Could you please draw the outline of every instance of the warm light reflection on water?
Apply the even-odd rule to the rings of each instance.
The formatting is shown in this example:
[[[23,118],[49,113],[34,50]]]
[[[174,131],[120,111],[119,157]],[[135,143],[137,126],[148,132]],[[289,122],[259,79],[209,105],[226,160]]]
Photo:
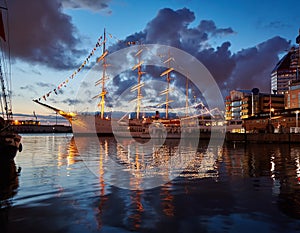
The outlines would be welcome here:
[[[1,197],[0,232],[64,232],[127,232],[131,231],[144,232],[295,232],[300,231],[300,188],[299,171],[300,145],[276,144],[226,144],[221,148],[215,148],[207,153],[207,141],[200,142],[195,158],[191,160],[186,169],[176,179],[170,180],[170,166],[165,166],[163,170],[155,171],[166,184],[152,189],[141,190],[145,175],[142,171],[148,166],[153,167],[169,163],[174,152],[178,150],[178,140],[168,141],[160,148],[153,148],[153,153],[147,154],[127,142],[126,147],[118,145],[114,138],[100,138],[98,145],[91,144],[88,137],[76,141],[77,145],[71,135],[24,135],[23,139],[24,151],[17,156],[15,169],[22,167],[21,175],[14,179],[8,179],[10,173],[1,170],[1,194],[8,191],[10,195]],[[122,166],[124,170],[132,170],[132,176],[123,177],[114,171],[110,171],[106,165],[110,158]],[[119,188],[110,184],[117,179],[125,180],[132,188],[131,190]],[[79,154],[77,146],[83,147],[89,156]],[[183,150],[179,159],[184,160],[188,150]],[[92,166],[97,175],[93,174],[88,166]]]

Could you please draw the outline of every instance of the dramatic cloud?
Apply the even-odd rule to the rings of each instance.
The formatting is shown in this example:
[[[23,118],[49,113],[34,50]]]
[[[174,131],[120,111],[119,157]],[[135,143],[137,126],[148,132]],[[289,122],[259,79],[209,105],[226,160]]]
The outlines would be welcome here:
[[[215,24],[212,20],[202,20],[197,28],[200,31],[209,33],[213,36],[219,36],[226,35],[234,33],[234,31],[230,28],[217,28]]]
[[[187,8],[176,10],[166,8],[160,10],[156,16],[148,22],[144,30],[128,36],[124,41],[139,41],[145,44],[154,43],[173,46],[189,53],[201,61],[210,71],[224,93],[236,88],[251,89],[258,86],[262,91],[270,91],[270,74],[279,59],[278,55],[290,46],[288,41],[280,37],[275,37],[261,43],[234,53],[230,49],[231,43],[225,40],[226,36],[237,33],[230,27],[220,28],[211,20],[202,20],[195,25],[195,14]],[[9,14],[15,19],[9,21],[11,54],[13,58],[18,58],[32,64],[43,64],[56,69],[62,69],[78,67],[76,58],[82,55],[86,55],[88,51],[77,50],[78,46],[81,42],[76,27],[72,24],[71,17],[63,13],[63,7],[76,9],[81,8],[97,11],[104,10],[109,10],[108,6],[109,0],[97,0],[93,1],[83,0],[17,0],[8,2]],[[119,80],[113,80],[117,84],[116,93],[122,93],[121,89],[122,80],[128,86],[131,80],[124,80],[120,75]],[[112,52],[124,47],[125,43],[119,43],[109,47]],[[157,76],[160,71],[153,67],[152,72]],[[184,79],[176,81],[184,86]],[[273,27],[280,25],[275,22]],[[147,67],[147,74],[151,73]],[[215,45],[217,40],[219,44]]]
[[[289,42],[282,38],[277,36],[257,45],[257,46],[250,48],[242,50],[233,55],[236,65],[235,69],[234,69],[230,78],[229,86],[234,86],[237,88],[242,88],[257,87],[263,91],[268,92],[270,91],[270,74],[273,69],[278,61],[278,54],[286,49],[290,46]]]
[[[159,44],[172,46],[183,50],[198,58],[202,62],[206,65],[216,78],[221,82],[225,82],[235,66],[230,49],[229,51],[230,44],[229,42],[225,42],[220,46],[215,49],[209,45],[210,39],[216,38],[220,39],[224,36],[235,33],[232,28],[218,28],[212,20],[203,20],[195,27],[190,27],[190,25],[195,19],[194,13],[188,9],[184,8],[175,11],[171,9],[167,8],[159,11],[156,17],[147,24],[144,30],[133,34],[124,39],[124,41],[138,41],[144,44]],[[158,77],[163,70],[156,67],[146,67],[145,71],[147,74],[151,74],[155,77]],[[122,42],[114,45],[109,48],[112,52],[122,48],[126,43]],[[183,87],[185,87],[185,79],[175,79],[177,83]],[[121,84],[122,80],[117,79],[113,82]],[[121,93],[123,90],[117,90],[116,93]],[[167,59],[167,54],[160,54],[165,56]],[[123,85],[117,85],[121,89]],[[125,61],[119,62],[123,64]]]
[[[231,51],[229,50],[230,46],[230,42],[224,42],[222,45],[217,47],[216,49],[212,48],[203,49],[203,50],[198,52],[195,56],[203,63],[213,76],[219,85],[219,86],[222,90],[226,88],[226,84],[236,66],[236,62],[232,55]],[[236,88],[233,86],[229,88]]]
[[[184,28],[195,19],[194,13],[189,10],[185,8],[180,10],[174,11],[168,8],[159,11],[157,16],[153,20],[149,22],[146,28],[146,42],[153,42],[167,44],[173,46],[180,46],[180,33],[182,30]]]
[[[30,62],[36,62],[47,64],[51,67],[58,68],[66,68],[74,64],[68,51],[78,55],[81,52],[76,49],[76,45],[79,41],[74,36],[76,30],[72,24],[70,17],[61,12],[61,6],[60,2],[55,0],[51,1],[43,0],[37,1],[32,0],[28,1],[10,1],[9,4],[10,13],[18,17],[10,21],[10,28],[12,29],[10,33],[10,38],[11,52],[13,56],[17,57]]]
[[[77,57],[88,52],[76,49],[81,41],[77,35],[77,30],[71,22],[71,17],[62,12],[62,4],[61,0],[29,0],[25,1],[20,0],[8,1],[9,17],[9,33],[10,51],[13,58],[18,58],[27,62],[35,64],[43,64],[56,69],[63,69],[77,66],[76,57]],[[93,1],[94,5],[99,5],[102,9],[104,6],[104,1]],[[92,6],[92,4],[88,4],[83,1],[78,1],[78,6]],[[74,7],[77,1],[64,1],[64,3]]]
[[[138,32],[127,37],[124,41],[139,41],[143,43],[155,43],[173,46],[184,50],[194,56],[206,66],[217,82],[224,95],[228,94],[230,90],[239,88],[244,89],[251,89],[254,87],[259,87],[261,91],[270,92],[270,74],[279,59],[279,55],[286,50],[290,46],[290,42],[282,38],[277,36],[252,47],[233,53],[230,50],[231,43],[228,41],[221,42],[220,45],[213,47],[211,41],[218,38],[218,41],[228,35],[235,34],[234,30],[230,27],[224,28],[220,28],[211,20],[201,20],[198,25],[194,27],[190,25],[195,19],[194,13],[185,8],[176,11],[167,8],[159,11],[156,17],[150,21],[142,32]],[[110,48],[116,50],[122,47],[119,45],[115,45]],[[184,79],[181,79],[181,83],[184,87]]]

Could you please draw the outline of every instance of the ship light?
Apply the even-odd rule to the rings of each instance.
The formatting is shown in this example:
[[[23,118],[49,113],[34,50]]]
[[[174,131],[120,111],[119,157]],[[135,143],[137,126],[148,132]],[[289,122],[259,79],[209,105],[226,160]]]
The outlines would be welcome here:
[[[14,124],[17,125],[19,124],[19,121],[18,120],[14,120]]]
[[[72,117],[76,116],[77,115],[73,112],[71,112],[68,114]]]

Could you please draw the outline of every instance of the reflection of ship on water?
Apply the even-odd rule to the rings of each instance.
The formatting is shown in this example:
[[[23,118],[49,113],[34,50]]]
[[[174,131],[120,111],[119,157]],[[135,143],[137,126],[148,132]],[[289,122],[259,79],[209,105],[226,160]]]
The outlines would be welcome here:
[[[75,143],[74,137],[72,137],[68,145],[67,150],[68,151],[59,151],[57,161],[58,164],[57,165],[58,167],[65,166],[67,167],[67,170],[70,170],[72,166],[73,165],[77,162],[82,161],[82,160],[79,155],[77,147]],[[86,143],[88,143],[87,141]]]
[[[116,220],[128,230],[137,231],[144,229],[146,224],[143,220],[147,216],[155,223],[159,223],[162,218],[171,218],[176,216],[176,190],[176,182],[182,182],[182,179],[187,180],[194,179],[211,178],[215,179],[218,175],[216,168],[216,160],[218,158],[211,153],[205,154],[206,144],[197,153],[197,157],[195,161],[191,161],[189,165],[182,174],[178,177],[179,181],[170,181],[170,175],[172,168],[167,165],[175,154],[180,140],[168,140],[165,144],[160,147],[153,144],[152,153],[146,154],[143,149],[138,146],[134,143],[134,139],[123,138],[121,142],[117,142],[111,137],[101,137],[97,138],[99,145],[98,152],[92,154],[90,148],[96,146],[87,144],[89,137],[75,137],[76,144],[80,145],[79,153],[83,154],[85,150],[88,155],[82,155],[87,165],[95,165],[91,169],[99,178],[99,198],[95,212],[99,228],[112,224],[113,227]],[[160,166],[165,165],[163,169],[158,170],[155,175],[159,176],[164,185],[155,187],[149,191],[143,189],[147,174],[144,171],[151,166]],[[129,171],[132,175],[124,177],[107,165],[109,158],[122,165],[123,170]],[[121,180],[122,178],[124,183],[128,184],[130,188],[126,189],[118,188],[119,186],[113,184],[118,183],[114,179]],[[181,159],[187,156],[184,152]],[[154,193],[156,194],[150,196],[149,193]],[[153,199],[154,195],[156,199]]]
[[[14,160],[11,160],[7,162],[9,163],[0,163],[0,232],[7,232],[7,227],[9,219],[9,210],[11,206],[11,198],[12,198],[16,195],[19,184],[18,173],[21,172],[16,170],[16,166]]]
[[[14,160],[10,160],[8,164],[6,162],[5,164],[1,163],[0,164],[0,202],[1,204],[3,200],[6,200],[12,197],[17,193],[17,189],[19,185],[18,178],[18,173]]]
[[[207,143],[199,145],[204,149],[196,151],[197,145],[189,140],[184,143],[180,139],[162,141],[158,139],[154,139],[150,141],[147,139],[139,139],[139,143],[135,139],[121,138],[117,141],[111,137],[85,137],[75,136],[75,142],[80,157],[93,173],[97,175],[102,174],[101,178],[107,177],[114,178],[110,182],[128,186],[128,178],[132,179],[129,188],[138,189],[144,188],[138,185],[155,176],[159,177],[158,182],[166,183],[174,177],[179,176],[195,178],[212,177],[217,177],[215,164],[219,153],[218,149],[208,152],[206,151]],[[124,176],[119,176],[124,173]]]
[[[170,180],[170,175],[173,169],[168,165],[178,149],[180,140],[169,140],[159,147],[159,139],[148,151],[153,152],[148,154],[140,147],[136,145],[134,139],[123,138],[119,143],[112,137],[96,137],[94,142],[90,143],[91,137],[85,137],[75,136],[75,142],[78,147],[78,153],[85,163],[94,174],[98,176],[99,184],[99,199],[97,204],[96,215],[97,223],[99,228],[105,227],[109,222],[114,222],[113,216],[116,214],[116,218],[121,216],[121,221],[127,229],[138,231],[145,227],[144,216],[153,216],[153,221],[159,222],[160,221],[157,217],[159,212],[166,218],[174,216],[176,211],[175,207],[176,203],[173,190],[175,185]],[[178,179],[189,179],[216,178],[218,175],[215,164],[217,157],[211,153],[205,154],[205,144],[202,149],[198,150],[195,161],[190,161],[189,165]],[[163,183],[163,187],[158,186],[154,188],[160,199],[156,200],[150,198],[147,190],[143,190],[145,181],[148,175],[145,171],[151,167],[162,167],[158,170],[152,169],[152,175],[157,175]],[[123,171],[128,171],[131,175],[125,176],[116,169],[110,166],[109,159],[122,166]],[[121,181],[130,187],[127,189],[117,188]],[[184,159],[187,156],[184,150],[180,159]],[[139,139],[145,142],[149,140],[147,140]],[[113,204],[114,208],[110,208]],[[180,169],[175,167],[174,169]]]

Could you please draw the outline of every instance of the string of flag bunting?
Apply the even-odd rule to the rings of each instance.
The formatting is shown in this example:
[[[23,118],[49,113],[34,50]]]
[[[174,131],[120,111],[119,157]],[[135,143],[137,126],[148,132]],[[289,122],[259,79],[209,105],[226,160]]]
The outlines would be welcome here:
[[[103,37],[104,36],[100,36],[97,41],[97,42],[94,47],[90,53],[78,69],[73,72],[69,77],[58,85],[57,86],[57,87],[50,91],[46,93],[42,96],[35,100],[41,101],[42,99],[46,101],[50,96],[51,95],[54,93],[57,95],[61,89],[67,86],[68,82],[76,76],[86,65],[94,54],[97,49],[103,45],[107,41],[102,41]],[[119,43],[125,42],[121,40],[109,33],[108,34],[111,39],[114,39]],[[126,42],[124,43],[128,46],[133,45],[140,43],[137,41],[128,41],[130,42]]]
[[[90,53],[84,61],[77,70],[76,70],[66,79],[58,85],[57,86],[57,87],[50,91],[46,93],[42,96],[35,100],[41,101],[42,99],[46,101],[50,96],[51,95],[54,93],[57,95],[61,89],[67,86],[68,82],[76,76],[86,65],[94,54],[96,50],[102,46],[107,41],[103,41],[103,36],[100,36],[97,41],[97,42],[94,47]],[[108,34],[111,39],[115,39],[118,43],[124,43],[128,46],[140,44],[140,42],[138,41],[125,41],[121,40],[109,33]],[[163,59],[163,56],[159,55],[155,55],[160,57],[160,59]],[[174,61],[176,65],[177,64],[175,60],[173,58],[173,63]],[[181,67],[180,67],[181,69],[183,68]]]
[[[50,91],[45,94],[37,99],[36,100],[40,101],[43,99],[46,101],[49,96],[54,93],[57,95],[59,90],[67,85],[70,80],[70,79],[74,79],[74,78],[86,65],[89,61],[90,59],[94,54],[97,49],[102,46],[105,41],[102,41],[102,36],[100,36],[97,41],[97,42],[94,47],[90,53],[84,61],[77,70],[74,71],[67,79],[60,83],[57,87]]]

